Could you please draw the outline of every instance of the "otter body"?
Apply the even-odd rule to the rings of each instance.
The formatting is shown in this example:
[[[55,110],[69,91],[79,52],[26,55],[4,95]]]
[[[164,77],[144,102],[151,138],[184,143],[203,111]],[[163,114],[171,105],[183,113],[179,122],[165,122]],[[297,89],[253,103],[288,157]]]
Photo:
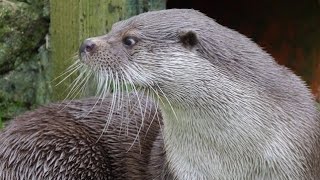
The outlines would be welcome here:
[[[247,180],[264,179],[307,179],[316,179],[320,178],[319,149],[319,117],[313,97],[303,81],[288,69],[276,63],[274,59],[248,38],[235,31],[218,24],[213,20],[201,13],[193,10],[182,10],[174,9],[145,13],[115,24],[107,35],[87,39],[80,48],[82,62],[93,69],[102,80],[108,77],[117,77],[119,84],[129,83],[148,91],[160,100],[160,106],[164,124],[164,143],[168,168],[176,179],[243,179]]]
[[[159,126],[161,122],[161,117],[153,103],[140,97],[142,107],[146,110],[144,115],[141,115],[141,110],[137,104],[137,98],[130,97],[131,103],[126,103],[122,108],[113,111],[111,121],[107,127],[107,121],[111,107],[112,98],[109,97],[102,101],[95,98],[72,101],[40,108],[32,112],[29,112],[12,120],[0,134],[0,180],[50,180],[90,180],[117,179],[121,180],[126,179],[148,179],[152,176],[158,176],[158,174],[153,174],[147,167],[160,158],[156,157],[150,158],[151,151],[158,156],[163,156],[162,140]]]

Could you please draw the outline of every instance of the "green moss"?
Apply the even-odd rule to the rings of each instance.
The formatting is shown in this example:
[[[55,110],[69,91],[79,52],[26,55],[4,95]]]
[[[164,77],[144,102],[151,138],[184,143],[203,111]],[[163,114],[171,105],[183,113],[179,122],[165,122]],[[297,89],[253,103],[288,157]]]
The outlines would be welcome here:
[[[26,110],[31,109],[34,104],[36,104],[35,97],[36,92],[37,78],[39,74],[38,67],[39,66],[37,62],[37,55],[31,61],[21,63],[15,70],[11,71],[3,76],[0,80],[1,87],[0,88],[0,109],[1,119],[5,120],[9,119]]]
[[[28,61],[28,58],[34,53],[35,47],[39,46],[39,43],[44,42],[44,37],[48,30],[48,22],[41,18],[38,12],[33,10],[33,7],[25,3],[20,2],[14,3],[10,3],[7,1],[2,2],[4,3],[0,3],[0,45],[1,49],[0,54],[0,74],[6,73],[12,70],[17,66],[23,61]]]
[[[45,91],[41,89],[48,89],[48,86],[44,86],[45,82],[38,82],[46,80],[45,70],[47,67],[45,63],[43,54],[38,51],[41,46],[45,43],[45,37],[48,32],[49,23],[48,16],[48,0],[18,1],[2,0],[4,1],[0,1],[0,85],[0,117],[2,121],[9,119],[27,110],[31,109],[37,104],[43,103],[47,102],[47,96],[38,92]],[[36,97],[40,95],[44,97],[40,98]]]

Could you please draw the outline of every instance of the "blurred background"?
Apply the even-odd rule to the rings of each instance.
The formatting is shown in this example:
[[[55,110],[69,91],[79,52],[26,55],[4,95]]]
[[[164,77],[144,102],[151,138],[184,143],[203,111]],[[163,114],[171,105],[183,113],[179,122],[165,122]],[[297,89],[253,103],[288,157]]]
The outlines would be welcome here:
[[[72,62],[72,58],[76,55],[80,44],[86,37],[101,35],[107,33],[113,23],[131,16],[148,11],[169,8],[192,8],[200,11],[215,19],[219,23],[242,33],[250,37],[274,57],[279,63],[288,67],[305,80],[319,103],[320,99],[320,0],[295,1],[289,0],[262,0],[258,1],[252,0],[218,0],[97,0],[0,0],[0,124],[23,112],[47,103],[61,100],[65,98],[68,85],[73,81],[73,76],[57,86],[54,85],[62,80],[64,76],[59,77]]]

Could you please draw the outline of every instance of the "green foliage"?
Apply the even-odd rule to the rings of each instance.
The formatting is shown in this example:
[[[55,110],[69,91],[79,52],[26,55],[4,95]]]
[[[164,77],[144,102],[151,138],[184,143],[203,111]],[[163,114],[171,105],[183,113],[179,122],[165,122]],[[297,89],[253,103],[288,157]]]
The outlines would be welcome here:
[[[2,75],[9,72],[13,70],[23,62],[28,61],[33,54],[36,47],[43,41],[45,36],[48,31],[48,22],[44,18],[40,16],[40,12],[33,10],[33,6],[20,2],[15,2],[5,1],[0,4],[0,50],[0,74]]]
[[[0,117],[0,131],[3,127],[3,124],[1,116]]]
[[[27,110],[28,110],[28,106],[22,101],[19,101],[17,97],[15,102],[14,99],[10,99],[13,97],[8,93],[4,91],[0,91],[0,118],[2,122],[3,122],[10,119],[15,116]]]

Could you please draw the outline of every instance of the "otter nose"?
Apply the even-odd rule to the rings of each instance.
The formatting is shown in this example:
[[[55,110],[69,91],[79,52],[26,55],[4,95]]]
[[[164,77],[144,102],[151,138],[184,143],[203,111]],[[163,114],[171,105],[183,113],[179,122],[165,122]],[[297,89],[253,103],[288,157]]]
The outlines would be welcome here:
[[[97,45],[92,40],[88,39],[86,39],[82,44],[79,49],[79,51],[80,57],[82,53],[88,53],[92,52],[96,49]]]

